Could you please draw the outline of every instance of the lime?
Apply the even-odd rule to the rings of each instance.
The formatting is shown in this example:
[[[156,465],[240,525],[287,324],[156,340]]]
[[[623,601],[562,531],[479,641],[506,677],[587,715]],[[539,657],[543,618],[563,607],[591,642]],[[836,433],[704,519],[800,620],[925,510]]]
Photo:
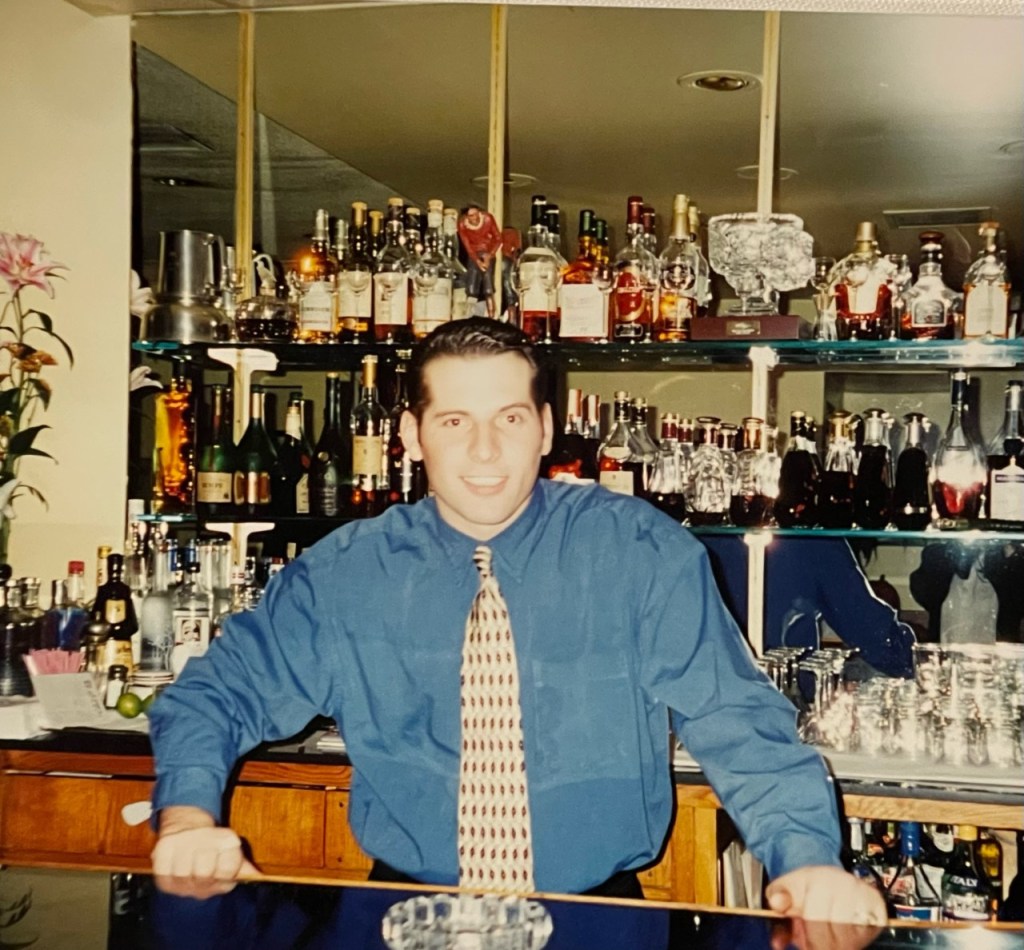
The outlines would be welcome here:
[[[129,692],[124,692],[118,699],[116,705],[116,710],[123,716],[127,718],[136,718],[143,710],[143,700],[139,698],[136,694]]]
[[[148,715],[151,707],[156,698],[157,693],[153,692],[146,696],[144,700],[142,700],[142,712]]]

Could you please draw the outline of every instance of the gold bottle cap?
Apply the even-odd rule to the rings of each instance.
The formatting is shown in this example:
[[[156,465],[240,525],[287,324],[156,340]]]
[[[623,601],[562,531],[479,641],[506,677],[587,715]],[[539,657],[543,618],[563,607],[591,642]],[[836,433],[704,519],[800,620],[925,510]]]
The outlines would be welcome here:
[[[862,242],[873,242],[877,241],[877,233],[875,224],[869,220],[858,224],[856,230],[855,241],[859,243]]]
[[[427,203],[428,212],[437,213],[443,213],[444,207],[443,201],[436,199],[430,199]]]
[[[955,837],[961,840],[968,841],[976,841],[978,838],[978,828],[973,825],[959,824],[961,825],[954,825],[953,832]]]

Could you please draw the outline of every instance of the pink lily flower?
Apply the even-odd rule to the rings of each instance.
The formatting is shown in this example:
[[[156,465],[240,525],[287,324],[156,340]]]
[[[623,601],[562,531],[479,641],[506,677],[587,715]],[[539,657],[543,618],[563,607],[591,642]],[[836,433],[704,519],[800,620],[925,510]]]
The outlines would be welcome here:
[[[10,287],[12,294],[18,293],[23,287],[34,286],[47,293],[50,298],[54,297],[54,288],[49,278],[59,269],[66,269],[65,265],[49,260],[41,241],[31,236],[0,232],[0,275]]]

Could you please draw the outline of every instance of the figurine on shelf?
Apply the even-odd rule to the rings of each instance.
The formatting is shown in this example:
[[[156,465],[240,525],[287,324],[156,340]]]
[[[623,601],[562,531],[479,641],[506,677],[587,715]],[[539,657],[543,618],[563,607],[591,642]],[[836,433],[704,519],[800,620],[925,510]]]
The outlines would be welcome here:
[[[495,257],[502,245],[502,234],[493,216],[475,204],[470,204],[460,216],[458,222],[458,233],[467,257],[466,293],[469,298],[484,302],[487,317],[495,318],[495,294],[494,281]]]

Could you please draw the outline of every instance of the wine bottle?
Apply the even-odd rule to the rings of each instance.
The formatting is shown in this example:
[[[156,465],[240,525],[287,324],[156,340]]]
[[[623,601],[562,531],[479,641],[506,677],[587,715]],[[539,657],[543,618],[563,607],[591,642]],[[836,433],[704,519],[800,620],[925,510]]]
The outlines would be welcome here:
[[[893,501],[893,522],[899,530],[923,530],[931,521],[930,466],[927,452],[924,445],[924,428],[927,421],[924,415],[919,413],[909,413],[904,418],[906,432],[904,446],[897,460]]]
[[[217,384],[210,387],[211,397],[207,438],[200,451],[197,467],[196,488],[196,507],[199,519],[208,520],[230,516],[234,511],[235,446],[232,437],[232,426],[227,387]]]
[[[250,416],[248,425],[238,446],[235,465],[234,498],[237,509],[243,516],[260,518],[266,516],[270,509],[271,497],[271,473],[276,461],[276,452],[264,425],[264,411],[265,395],[262,387],[253,386],[250,393]]]
[[[271,477],[271,510],[279,516],[309,514],[309,495],[308,476],[310,457],[305,450],[302,429],[301,404],[292,396],[286,411],[285,429],[277,448],[277,460]]]
[[[344,342],[368,343],[373,341],[373,293],[372,284],[374,264],[367,219],[367,204],[357,200],[351,206],[347,246],[342,250],[339,258],[338,289],[340,339]]]
[[[386,449],[387,504],[408,504],[418,500],[426,494],[424,482],[422,461],[414,461],[407,452],[401,436],[400,426],[402,416],[409,408],[407,385],[407,359],[410,354],[406,352],[395,366],[395,389],[393,405],[388,414],[388,437]]]
[[[954,830],[955,843],[952,857],[943,876],[942,887],[943,918],[947,920],[972,921],[976,922],[989,920],[994,916],[993,909],[995,898],[989,881],[979,866],[975,853],[975,847],[978,837],[978,828],[971,825],[958,825]]]
[[[791,415],[790,440],[780,466],[778,494],[774,507],[776,520],[781,527],[812,527],[818,523],[818,497],[821,481],[820,464],[809,443],[806,415],[800,411],[793,411]]]
[[[965,370],[955,370],[951,376],[951,413],[948,425],[937,450],[933,470],[933,499],[939,518],[972,520],[977,518],[981,509],[982,494],[986,480],[986,465],[982,450],[971,436],[966,417],[969,377]]]
[[[327,373],[323,428],[314,450],[310,468],[310,506],[312,514],[322,517],[339,517],[343,512],[343,500],[342,489],[347,484],[350,468],[348,442],[343,435],[340,424],[341,412],[341,382],[337,373]]]
[[[350,414],[350,427],[352,442],[352,487],[350,499],[350,510],[358,517],[371,517],[379,513],[384,506],[386,495],[383,484],[384,450],[384,434],[387,416],[379,401],[377,393],[377,357],[371,354],[363,357],[361,395]]]
[[[313,239],[309,251],[302,259],[300,266],[301,295],[299,303],[299,322],[298,337],[300,341],[317,343],[330,342],[334,339],[335,323],[335,296],[337,264],[329,252],[329,216],[326,210],[318,209],[316,213]]]

